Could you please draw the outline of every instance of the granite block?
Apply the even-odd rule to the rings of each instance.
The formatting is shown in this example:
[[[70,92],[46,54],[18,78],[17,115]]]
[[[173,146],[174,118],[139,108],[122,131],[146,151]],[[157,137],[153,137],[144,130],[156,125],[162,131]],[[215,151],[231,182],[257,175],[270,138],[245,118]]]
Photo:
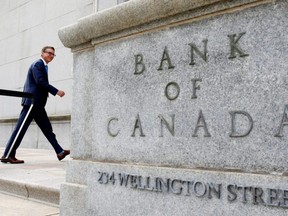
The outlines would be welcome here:
[[[277,5],[264,5],[231,14],[226,14],[218,17],[145,34],[111,43],[99,45],[95,48],[93,72],[88,76],[93,82],[93,88],[89,90],[92,96],[91,101],[93,109],[91,126],[94,130],[92,142],[92,156],[94,160],[125,162],[190,168],[203,167],[218,169],[234,168],[248,171],[287,172],[287,137],[286,116],[288,111],[287,68],[287,14],[288,6],[286,2],[281,2]],[[84,86],[80,91],[87,92],[88,88]]]
[[[288,198],[287,181],[288,91],[287,87],[288,29],[288,1],[239,0],[235,1],[141,1],[135,0],[79,20],[76,24],[60,29],[59,34],[61,41],[74,52],[74,87],[72,121],[72,160],[68,166],[61,207],[63,215],[68,215],[75,209],[79,215],[217,215],[287,215]],[[83,208],[79,210],[74,204],[78,200]],[[79,192],[80,198],[68,200]]]

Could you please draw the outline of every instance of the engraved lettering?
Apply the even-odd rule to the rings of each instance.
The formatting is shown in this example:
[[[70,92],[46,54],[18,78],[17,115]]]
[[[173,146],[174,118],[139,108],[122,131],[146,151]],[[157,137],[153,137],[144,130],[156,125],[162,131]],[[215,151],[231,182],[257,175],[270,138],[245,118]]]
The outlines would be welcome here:
[[[191,194],[190,195],[190,190],[191,184],[192,186],[194,181],[190,182],[192,181],[183,181],[184,186],[186,187],[186,191],[185,196],[190,196]]]
[[[142,74],[145,70],[145,64],[143,62],[143,56],[142,54],[138,54],[136,55],[135,56],[135,70],[134,74],[137,75]]]
[[[233,111],[229,112],[231,116],[231,132],[229,136],[232,137],[244,137],[248,135],[252,131],[253,127],[253,120],[252,118],[247,112],[243,111]],[[246,131],[241,134],[236,132],[235,119],[235,118],[237,114],[240,115],[242,115],[247,117],[249,121],[249,125]]]
[[[142,186],[142,176],[138,176],[137,179],[137,183],[138,187],[136,188],[143,190],[145,189],[145,185]]]
[[[112,121],[117,121],[118,123],[118,118],[114,118],[116,117],[109,119],[107,126],[107,130],[108,134],[112,137],[115,137],[119,134],[120,130],[116,131],[118,132],[112,133],[110,129],[110,125]]]
[[[288,191],[286,190],[281,190],[281,194],[280,205],[282,207],[288,207]]]
[[[146,177],[146,182],[145,189],[149,191],[153,191],[154,189],[154,187],[151,187],[150,184],[150,177]]]
[[[133,132],[131,136],[134,137],[135,137],[135,132],[138,127],[140,134],[141,137],[145,137],[145,133],[144,135],[143,130],[142,128],[140,118],[138,113],[136,118],[134,127]]]
[[[163,192],[164,189],[165,192],[169,192],[170,179],[169,178],[165,180],[161,179],[163,178],[157,177],[156,180],[156,188],[157,192]]]
[[[109,174],[105,172],[103,172],[102,181],[103,184],[107,184],[109,181]]]
[[[180,88],[179,85],[175,82],[171,82],[167,84],[165,90],[165,96],[168,97],[166,98],[170,100],[174,100],[179,96],[180,92]],[[171,95],[171,94],[170,90],[169,92],[170,86],[172,86],[174,90],[174,92],[173,90],[174,95]]]
[[[262,188],[254,187],[256,188],[252,187],[251,190],[251,191],[253,195],[253,204],[263,204],[265,203],[262,198],[263,193],[263,189]]]
[[[137,186],[137,178],[139,177],[132,175],[130,175],[130,184],[131,188],[137,188],[138,184]]]
[[[194,43],[191,43],[189,44],[191,48],[191,60],[190,65],[195,65],[194,54],[194,50],[206,63],[207,61],[207,46],[208,40],[206,39],[202,41],[204,44],[204,49],[203,53],[200,51]]]
[[[238,53],[240,57],[244,57],[249,56],[249,54],[245,54],[237,45],[237,44],[243,35],[247,33],[245,32],[241,32],[243,33],[239,33],[237,39],[236,37],[237,35],[236,34],[228,35],[228,36],[230,40],[230,54],[229,59],[236,58],[237,56],[236,57],[236,52]]]
[[[113,184],[114,186],[116,179],[115,181],[114,173],[113,171],[109,178],[109,182]]]
[[[173,115],[170,115],[171,119],[171,124],[169,125],[168,121],[161,115],[157,116],[161,119],[160,136],[158,137],[163,137],[163,125],[164,123],[166,127],[172,136],[174,136],[174,124],[175,114],[171,114]]]
[[[99,175],[100,173],[98,181],[100,184],[103,184],[103,179],[102,181],[103,176],[103,172],[98,171]]]
[[[279,127],[278,133],[274,136],[277,137],[283,137],[283,130],[284,126],[288,125],[288,119],[287,114],[288,110],[288,106],[286,103],[284,110],[283,115],[280,126]]]
[[[238,190],[242,190],[242,201],[243,203],[247,203],[247,190],[250,191],[251,191],[252,188],[250,187],[244,187],[240,186],[239,185]]]
[[[165,46],[161,61],[159,68],[156,70],[163,70],[163,62],[166,61],[167,61],[168,65],[168,69],[173,69],[175,66],[172,65],[171,60],[169,56],[167,47]]]
[[[202,127],[204,128],[204,137],[211,137],[211,136],[208,130],[204,116],[202,112],[202,110],[200,110],[196,126],[193,134],[192,137],[198,137],[197,133],[199,128]]]
[[[113,172],[106,172],[98,171],[99,174],[98,183],[103,185],[108,184],[116,186],[120,186],[137,190],[143,190],[160,193],[169,193],[177,195],[189,196],[193,195],[200,198],[204,198],[212,199],[213,197],[221,199],[222,189],[222,184],[217,184],[212,182],[208,183],[201,181],[188,181],[176,178],[174,179],[158,177],[152,177],[148,176],[144,178],[140,175],[135,175],[123,173],[118,173],[119,178],[117,179],[113,176],[118,176]],[[243,186],[238,186],[235,184],[227,184],[227,198],[229,202],[233,202],[238,200],[245,204],[248,203],[256,205],[272,206],[279,207],[287,208],[288,202],[288,190],[275,189],[267,188],[265,190],[261,187]],[[152,184],[154,187],[150,187],[150,179]],[[119,184],[115,184],[116,180],[119,181]]]
[[[183,189],[182,185],[182,181],[178,179],[173,179],[171,182],[171,189],[172,193],[177,194],[181,194]],[[176,190],[175,186],[176,182],[178,186]]]
[[[127,186],[128,185],[128,181],[130,176],[131,175],[127,174],[123,173],[125,174],[119,173],[119,176],[120,186],[125,185],[123,186]]]
[[[196,91],[196,90],[200,90],[200,85],[196,86],[197,84],[197,82],[202,82],[202,79],[198,78],[194,78],[196,79],[192,79],[192,81],[191,79],[193,88],[192,95],[191,99],[196,99],[197,98]]]
[[[195,182],[192,186],[192,191],[195,196],[199,197],[203,197],[206,193],[207,189],[205,183],[201,182]]]
[[[237,198],[237,193],[234,191],[237,187],[237,185],[229,185],[228,184],[227,189],[229,193],[227,199],[228,197],[228,201],[232,202],[236,200]]]
[[[208,198],[211,199],[212,197],[211,193],[213,192],[213,193],[217,195],[215,196],[219,199],[220,199],[221,191],[221,184],[218,184],[208,183]]]
[[[268,188],[268,204],[272,206],[279,206],[280,204],[279,200],[278,193],[279,190],[275,189],[272,189]]]

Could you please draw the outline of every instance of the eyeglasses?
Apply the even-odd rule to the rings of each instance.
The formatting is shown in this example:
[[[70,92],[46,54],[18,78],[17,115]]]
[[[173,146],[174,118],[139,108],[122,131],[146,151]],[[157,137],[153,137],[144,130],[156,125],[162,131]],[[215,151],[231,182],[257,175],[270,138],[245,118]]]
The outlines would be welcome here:
[[[47,54],[51,55],[55,57],[56,55],[55,54],[51,52],[46,52],[46,51],[43,53],[49,53]]]

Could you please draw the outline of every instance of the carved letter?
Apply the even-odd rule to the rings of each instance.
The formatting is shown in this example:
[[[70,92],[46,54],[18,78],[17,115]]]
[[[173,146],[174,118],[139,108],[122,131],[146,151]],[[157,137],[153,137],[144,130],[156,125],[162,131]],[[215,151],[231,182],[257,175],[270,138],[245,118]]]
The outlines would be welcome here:
[[[168,65],[168,69],[173,69],[174,67],[171,62],[168,52],[167,47],[165,47],[164,50],[162,57],[162,58],[159,68],[156,70],[163,70],[163,62],[166,61],[167,61]]]
[[[195,64],[194,57],[194,49],[196,53],[206,62],[207,62],[207,44],[208,40],[206,39],[202,41],[204,44],[204,53],[201,53],[201,52],[196,46],[194,43],[191,43],[189,44],[191,48],[191,60],[190,65],[194,65]]]
[[[179,85],[175,82],[171,82],[169,83],[168,83],[165,89],[165,96],[168,97],[166,98],[170,100],[174,100],[179,96],[180,92],[180,88]],[[170,96],[168,92],[168,88],[171,86],[174,86],[176,90],[176,92],[174,96]]]
[[[278,133],[274,136],[276,137],[283,137],[283,127],[287,125],[288,125],[288,116],[287,118],[288,105],[285,105],[284,111],[282,119],[281,124],[279,127]]]
[[[262,197],[263,193],[263,189],[258,187],[253,188],[252,186],[251,190],[253,197],[253,204],[265,204],[265,202],[264,202]]]
[[[173,179],[171,182],[171,187],[170,185],[172,193],[177,194],[181,194],[183,189],[182,185],[182,181],[177,179]],[[178,186],[176,190],[174,183],[176,183],[177,181],[179,186]]]
[[[231,132],[229,136],[232,137],[244,137],[248,135],[251,131],[253,127],[253,120],[252,118],[247,112],[243,111],[232,111],[230,112],[229,112],[232,118],[231,119],[232,122],[231,123],[232,127],[231,125]],[[248,118],[249,122],[249,126],[246,132],[242,134],[240,134],[236,133],[235,124],[235,118],[236,114],[240,114],[246,116]]]
[[[169,125],[165,118],[161,115],[157,116],[161,119],[161,123],[160,136],[158,137],[163,137],[163,123],[164,123],[171,134],[173,137],[174,135],[174,124],[175,114],[172,114],[171,116],[172,122],[170,127]]]
[[[280,206],[283,207],[288,207],[288,190],[281,190],[281,194],[282,194],[280,199],[281,201],[280,202]]]
[[[144,184],[142,187],[142,176],[137,176],[137,189],[139,189],[144,190],[145,188]]]
[[[243,203],[247,203],[247,191],[251,191],[252,189],[252,187],[238,186],[237,190],[238,188],[238,190],[242,190],[243,194],[242,197],[242,201]]]
[[[138,75],[139,74],[143,73],[145,70],[145,64],[143,62],[143,55],[141,54],[137,54],[139,55],[135,55],[135,70],[134,74]],[[139,68],[140,66],[140,70]]]
[[[197,81],[202,82],[202,79],[199,79],[198,78],[190,80],[192,81],[193,89],[193,93],[191,99],[196,99],[197,98],[196,94],[196,90],[200,90],[200,85],[196,86],[196,83]]]
[[[280,201],[278,199],[278,191],[281,191],[278,189],[272,189],[268,188],[267,191],[268,189],[268,205],[274,206],[278,206],[280,205]]]
[[[128,184],[128,182],[130,175],[128,174],[122,173],[124,174],[120,173],[119,174],[119,178],[120,186],[124,185],[125,186],[129,185]]]
[[[135,137],[135,132],[137,128],[139,128],[140,134],[141,137],[145,137],[144,133],[143,132],[140,119],[139,114],[137,114],[137,117],[135,123],[133,132],[131,136],[134,137]]]
[[[154,189],[154,187],[150,187],[150,177],[146,177],[146,185],[144,186],[146,190],[151,191],[155,190]]]
[[[97,172],[100,174],[98,181],[100,184],[103,184],[103,178],[102,180],[103,176],[104,173],[100,171]]]
[[[236,189],[237,187],[237,185],[229,185],[228,184],[227,189],[230,194],[228,194],[228,201],[230,201],[231,202],[236,200],[237,196],[237,193],[232,189]]]
[[[195,196],[199,197],[203,197],[206,193],[207,190],[206,185],[205,183],[201,182],[195,182],[192,187],[192,191],[195,195]],[[202,187],[202,191],[201,189]],[[198,185],[200,186],[197,186]]]
[[[198,137],[197,132],[199,128],[199,127],[203,127],[205,132],[204,137],[211,137],[210,133],[208,131],[206,123],[203,115],[202,110],[200,110],[199,115],[197,122],[197,124],[193,134],[192,137]]]
[[[112,137],[116,137],[119,133],[120,130],[119,129],[116,133],[112,133],[110,129],[110,125],[113,120],[118,121],[118,118],[114,118],[116,117],[112,118],[108,121],[107,130],[108,134]]]
[[[228,35],[228,36],[230,40],[230,54],[229,59],[236,58],[236,52],[240,54],[239,55],[240,57],[244,57],[249,56],[249,54],[245,54],[238,46],[237,48],[237,44],[242,36],[247,33],[245,32],[241,33],[239,33],[237,38],[235,39],[236,35],[237,36],[236,34],[230,35]]]
[[[217,198],[220,199],[221,191],[221,184],[219,184],[209,183],[208,186],[208,198],[211,199],[212,197],[211,192],[214,192]]]
[[[164,180],[162,178],[158,177],[156,179],[156,186],[157,192],[169,192],[170,180],[169,178]]]
[[[137,180],[138,176],[132,175],[130,175],[130,187],[133,188],[137,188],[138,187],[137,182]]]

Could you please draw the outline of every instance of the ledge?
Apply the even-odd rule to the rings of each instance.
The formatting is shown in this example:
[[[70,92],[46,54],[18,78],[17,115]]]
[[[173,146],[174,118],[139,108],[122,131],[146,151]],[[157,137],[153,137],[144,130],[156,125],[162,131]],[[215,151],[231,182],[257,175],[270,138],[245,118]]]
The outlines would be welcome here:
[[[179,1],[165,0],[133,0],[108,9],[98,12],[78,20],[78,22],[62,28],[58,32],[59,37],[64,46],[73,49],[72,51],[76,51],[80,49],[86,49],[100,43],[121,38],[124,37],[153,29],[162,28],[169,25],[178,24],[185,21],[198,20],[205,17],[220,14],[232,12],[254,6],[261,4],[270,3],[274,0],[206,0],[177,0]]]
[[[61,40],[65,47],[71,48],[88,42],[95,38],[99,37],[143,24],[163,18],[181,13],[201,7],[209,5],[214,3],[221,2],[221,0],[184,0],[180,1],[154,0],[134,0],[119,5],[106,10],[101,11],[81,19],[79,19],[77,23],[71,25],[60,29],[58,33]]]
[[[71,115],[61,115],[57,116],[48,116],[50,120],[50,121],[54,122],[59,121],[71,121]],[[11,123],[16,123],[18,119],[19,118],[4,118],[6,119],[2,118],[4,119],[0,119],[0,124]]]
[[[60,202],[60,190],[55,188],[32,184],[28,184],[11,180],[0,179],[0,191],[1,193],[5,193],[16,196],[19,196],[23,198],[42,202],[50,204],[50,205],[58,207]]]

